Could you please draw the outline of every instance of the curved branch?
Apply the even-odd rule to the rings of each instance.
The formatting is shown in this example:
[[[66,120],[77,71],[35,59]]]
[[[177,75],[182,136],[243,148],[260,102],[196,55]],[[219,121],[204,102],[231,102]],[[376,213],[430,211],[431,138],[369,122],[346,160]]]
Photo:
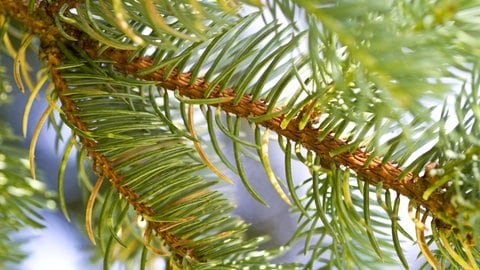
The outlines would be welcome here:
[[[63,55],[57,45],[57,41],[68,43],[61,35],[49,17],[40,16],[39,14],[51,14],[52,10],[46,9],[40,9],[39,13],[32,14],[28,14],[26,6],[23,6],[22,2],[15,2],[0,0],[0,11],[6,11],[15,14],[11,16],[26,24],[34,34],[40,38],[42,50],[40,54],[46,61],[50,67],[50,72],[52,80],[62,105],[62,109],[70,123],[82,131],[88,131],[89,127],[74,112],[79,109],[76,104],[69,98],[63,94],[67,92],[69,88],[60,71],[54,67],[58,65],[62,62]],[[92,149],[98,144],[93,139],[78,135],[80,142],[87,152],[89,157],[93,160],[95,174],[101,177],[106,177],[114,188],[123,196],[139,215],[144,216],[153,216],[156,212],[144,203],[138,201],[139,195],[129,187],[123,184],[124,177],[116,172],[111,161],[107,157]],[[203,261],[204,259],[195,255],[191,248],[186,248],[182,245],[185,241],[177,237],[165,228],[172,227],[172,223],[156,222],[150,221],[148,231],[154,230],[167,244],[173,253],[184,257],[188,255],[192,260]],[[62,5],[58,3],[48,7],[54,10]],[[78,36],[83,34],[80,32],[76,32]],[[47,29],[50,33],[46,34]]]
[[[280,115],[258,123],[284,137],[301,144],[306,148],[318,154],[321,158],[322,165],[328,167],[332,164],[345,166],[356,172],[361,179],[370,184],[375,185],[382,183],[383,188],[394,190],[423,206],[446,226],[451,227],[457,214],[447,195],[443,193],[434,193],[426,200],[422,198],[424,193],[430,185],[428,179],[408,173],[402,179],[398,178],[405,173],[393,163],[382,163],[381,157],[373,157],[368,153],[360,149],[353,152],[344,152],[331,157],[330,153],[346,145],[346,142],[329,135],[322,140],[318,140],[320,130],[308,126],[301,130],[298,125],[298,120],[292,120],[283,130],[280,125],[285,115]],[[150,68],[155,64],[149,57],[136,57],[128,61],[130,51],[114,49],[108,49],[100,54],[96,42],[77,29],[73,29],[69,26],[64,26],[70,30],[68,34],[83,42],[76,43],[92,58],[112,62],[115,68],[130,75],[144,80],[159,81],[159,86],[172,90],[178,90],[181,95],[193,99],[205,98],[204,93],[210,84],[199,77],[190,85],[190,74],[186,73],[178,74],[174,69],[165,80],[166,68],[159,69],[147,75],[138,75],[138,71]],[[54,23],[52,18],[43,14],[52,14],[51,10],[58,10],[58,5],[49,9],[35,11],[35,14],[28,14],[26,7],[19,1],[0,0],[0,10],[5,13],[23,23],[35,34],[40,38],[48,62],[53,66],[60,64],[61,59],[60,52],[54,41],[60,41],[66,44],[70,43],[63,38]],[[237,105],[230,102],[222,103],[220,108],[227,113],[233,114],[243,118],[265,115],[267,111],[267,104],[260,100],[254,101],[246,94]],[[236,95],[234,89],[227,88],[220,92],[220,86],[216,85],[209,98],[232,97]],[[99,160],[98,169],[109,171],[108,163]],[[67,106],[70,101],[66,98],[61,101]],[[90,142],[84,141],[84,145],[88,148]],[[129,192],[119,186],[121,192]],[[65,1],[60,2],[70,3],[75,1]],[[367,165],[366,160],[372,160]]]
[[[381,157],[374,157],[359,148],[353,152],[343,152],[333,156],[329,153],[345,146],[346,142],[331,135],[327,135],[323,140],[318,140],[322,131],[310,126],[300,129],[298,119],[294,119],[283,129],[280,124],[286,115],[282,114],[264,121],[256,123],[265,127],[288,139],[301,144],[307,149],[313,151],[321,157],[321,165],[327,168],[332,164],[345,166],[355,171],[362,180],[372,185],[382,184],[384,189],[392,189],[407,197],[427,209],[437,218],[447,223],[456,216],[456,211],[445,193],[433,193],[428,200],[423,199],[424,192],[430,187],[430,183],[423,177],[415,176],[409,172],[400,180],[400,176],[405,173],[392,162],[382,163]],[[189,73],[178,74],[174,69],[165,80],[166,68],[159,69],[147,75],[138,75],[139,71],[151,68],[155,64],[149,57],[138,57],[129,60],[129,51],[109,49],[99,55],[97,49],[92,45],[82,48],[93,58],[111,61],[116,69],[138,78],[146,80],[159,81],[159,86],[171,90],[178,90],[180,95],[193,99],[203,99],[210,84],[201,78],[196,79],[193,84],[190,84],[191,78]],[[250,96],[246,95],[241,98],[240,103],[224,102],[217,104],[211,104],[211,106],[220,106],[223,111],[243,118],[266,115],[268,105],[261,100],[253,101]],[[221,85],[216,85],[208,98],[236,97],[235,89],[229,88],[219,91]],[[281,110],[277,109],[273,112]]]
[[[80,142],[86,150],[89,156],[93,161],[95,173],[100,177],[106,177],[114,188],[121,194],[140,216],[153,216],[156,212],[144,203],[138,201],[140,196],[130,187],[123,184],[124,177],[115,171],[112,162],[107,157],[92,149],[98,144],[92,139],[78,135]],[[90,131],[87,125],[82,121],[80,117],[74,115],[77,108],[76,104],[63,94],[68,91],[68,86],[62,76],[61,72],[52,67],[51,70],[52,79],[56,89],[58,91],[60,100],[62,104],[62,109],[69,122],[81,131]],[[172,223],[156,222],[151,221],[149,224],[149,230],[154,229],[157,234],[168,243],[169,247],[173,250],[175,254],[188,255],[197,260],[202,262],[202,258],[196,258],[194,252],[185,248],[181,245],[177,244],[183,241],[164,228],[172,227]]]

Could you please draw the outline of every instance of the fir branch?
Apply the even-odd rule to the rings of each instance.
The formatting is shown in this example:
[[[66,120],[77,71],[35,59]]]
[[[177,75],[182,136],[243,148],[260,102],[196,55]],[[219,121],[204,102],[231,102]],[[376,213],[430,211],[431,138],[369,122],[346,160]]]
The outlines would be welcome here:
[[[345,167],[356,173],[357,178],[380,189],[394,190],[407,197],[417,205],[425,208],[424,217],[430,214],[436,219],[435,227],[450,229],[463,226],[456,222],[462,211],[455,208],[450,194],[437,186],[435,175],[428,173],[435,167],[433,163],[428,163],[425,169],[425,175],[421,176],[402,169],[393,162],[387,162],[382,158],[360,148],[349,151],[341,151],[341,149],[351,149],[348,142],[330,134],[321,136],[330,130],[317,129],[304,120],[313,114],[308,102],[293,119],[290,115],[283,114],[285,108],[274,108],[276,103],[259,100],[249,95],[238,94],[235,89],[228,85],[212,84],[211,80],[202,78],[170,68],[155,68],[158,64],[151,57],[136,56],[137,52],[112,48],[107,48],[76,26],[58,21],[57,13],[65,7],[75,7],[83,1],[58,1],[52,4],[48,1],[39,1],[36,9],[31,12],[21,2],[4,0],[0,0],[0,11],[24,24],[26,29],[40,38],[41,48],[40,55],[48,63],[53,81],[58,92],[67,119],[78,131],[89,132],[89,126],[77,115],[78,106],[67,94],[70,88],[59,69],[55,69],[65,61],[61,46],[69,50],[80,52],[83,58],[87,55],[92,59],[91,63],[104,63],[134,80],[152,82],[162,88],[177,91],[181,97],[193,101],[211,99],[207,106],[213,106],[228,114],[249,120],[253,118],[259,119],[255,123],[275,132],[280,136],[297,143],[316,154],[320,164],[326,168]],[[80,142],[93,160],[97,175],[108,178],[111,184],[141,216],[153,216],[158,213],[140,200],[141,194],[123,184],[124,178],[120,173],[115,172],[114,166],[107,156],[95,150],[96,141],[79,133]],[[195,252],[183,246],[185,240],[171,233],[171,224],[151,220],[148,232],[155,231],[162,238],[175,254],[190,258],[199,262],[206,260],[195,256]],[[220,99],[221,103],[214,103]],[[285,121],[286,117],[292,121]]]
[[[148,57],[137,57],[130,59],[131,51],[111,48],[101,52],[97,42],[78,30],[66,24],[62,24],[63,29],[68,29],[68,34],[80,42],[74,44],[64,38],[56,26],[52,17],[54,13],[64,3],[68,3],[71,7],[73,1],[62,1],[51,6],[42,1],[44,7],[36,9],[33,14],[29,14],[26,6],[17,1],[0,0],[0,8],[10,16],[21,22],[41,40],[44,56],[52,67],[52,76],[55,72],[53,68],[61,63],[62,56],[56,44],[59,40],[66,44],[78,46],[94,59],[112,62],[115,68],[137,78],[152,81],[157,81],[159,86],[172,90],[178,90],[180,95],[193,99],[236,97],[235,89],[226,88],[219,92],[220,85],[215,86],[209,97],[205,97],[205,91],[209,88],[210,84],[201,78],[197,78],[194,83],[190,84],[191,79],[188,73],[177,74],[176,70],[167,73],[167,68],[162,68],[146,75],[138,75],[138,72],[151,68],[155,63]],[[304,147],[317,153],[321,158],[321,165],[328,168],[333,164],[350,168],[358,174],[359,178],[374,186],[381,183],[383,188],[392,189],[407,197],[418,204],[424,206],[435,217],[442,221],[443,226],[451,227],[457,214],[448,197],[443,193],[433,193],[427,200],[423,199],[424,192],[431,186],[425,177],[417,176],[404,171],[391,162],[383,163],[380,157],[372,157],[362,149],[358,149],[352,152],[343,152],[333,156],[329,154],[345,146],[348,143],[328,134],[321,142],[317,139],[322,131],[309,126],[303,129],[299,128],[299,120],[301,116],[293,120],[283,129],[280,124],[286,115],[282,114],[257,123],[290,140],[301,143]],[[253,101],[249,95],[244,95],[237,105],[230,102],[218,104],[211,104],[211,106],[219,106],[223,111],[243,118],[266,115],[269,105],[260,100]],[[111,168],[103,158],[96,158],[97,168],[106,170],[106,175]],[[62,98],[62,102],[65,107],[74,109],[75,105],[66,98]],[[86,130],[79,119],[69,119],[77,124],[80,130]],[[127,190],[120,191],[134,202],[134,195]],[[86,140],[82,142],[86,148],[92,146],[92,142]],[[136,209],[146,212],[150,212],[137,204]],[[56,81],[57,87],[65,87],[62,82]],[[280,107],[273,111],[279,112]],[[119,177],[111,175],[115,179]],[[58,74],[53,77],[61,76]]]
[[[114,188],[124,197],[140,216],[152,216],[156,213],[153,209],[138,201],[139,195],[127,186],[123,185],[123,176],[115,172],[113,165],[105,156],[92,149],[97,144],[93,139],[79,135],[80,142],[88,152],[88,156],[93,159],[94,170],[100,177],[105,176]],[[61,94],[68,92],[68,85],[62,77],[61,72],[53,67],[51,69],[52,79],[59,94],[63,107],[63,111],[70,122],[72,124],[81,131],[89,131],[88,126],[78,117],[73,114],[77,109],[77,105],[67,96]],[[167,244],[172,249],[173,253],[178,254],[189,255],[195,260],[202,261],[202,258],[195,258],[195,254],[188,250],[184,249],[180,243],[180,239],[165,229],[173,225],[171,223],[157,222],[150,222],[150,225]],[[50,56],[49,59],[53,59],[54,56]],[[60,61],[60,58],[53,62]]]
[[[347,142],[336,138],[332,135],[328,135],[321,141],[317,139],[323,131],[310,126],[300,129],[299,124],[301,116],[291,121],[285,128],[281,128],[281,124],[286,115],[282,114],[264,121],[257,123],[290,140],[300,143],[306,148],[315,152],[320,156],[322,166],[329,168],[333,163],[337,166],[345,166],[356,172],[360,178],[372,185],[382,184],[384,189],[392,189],[396,191],[428,209],[434,216],[447,223],[457,215],[447,196],[442,193],[435,193],[427,200],[423,199],[423,194],[431,186],[425,177],[415,176],[411,173],[406,173],[391,162],[383,163],[381,157],[372,157],[361,149],[357,149],[353,152],[343,152],[331,157],[330,153],[346,146]],[[116,69],[141,79],[159,82],[159,86],[172,90],[178,90],[180,95],[193,99],[201,99],[206,98],[204,94],[211,85],[200,78],[190,85],[191,78],[188,73],[177,74],[175,70],[167,74],[167,68],[159,69],[147,75],[137,75],[140,71],[151,68],[154,64],[149,57],[138,57],[129,60],[130,51],[125,51],[114,49],[109,49],[100,54],[95,45],[91,44],[82,48],[93,58],[99,58],[106,61],[111,61]],[[232,102],[223,102],[219,104],[211,104],[211,106],[218,106],[225,112],[244,118],[267,115],[268,104],[260,100],[255,101],[249,96],[245,94],[237,105]],[[216,85],[208,98],[234,98],[236,94],[233,88],[226,88],[219,92],[221,85]],[[276,108],[273,114],[282,109]]]

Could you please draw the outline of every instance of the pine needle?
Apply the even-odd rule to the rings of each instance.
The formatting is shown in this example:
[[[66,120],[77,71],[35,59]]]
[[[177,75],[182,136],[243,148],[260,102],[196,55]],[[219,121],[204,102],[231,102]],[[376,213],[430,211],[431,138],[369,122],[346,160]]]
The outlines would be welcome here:
[[[70,217],[68,213],[67,205],[65,200],[64,189],[64,182],[65,178],[64,176],[70,154],[72,149],[76,142],[75,137],[71,137],[68,143],[65,147],[64,153],[63,153],[58,172],[57,182],[58,198],[60,206],[60,209],[64,215],[67,221],[70,221]]]
[[[85,221],[86,230],[89,240],[93,243],[91,244],[96,245],[96,242],[95,237],[93,232],[92,221],[92,216],[94,203],[99,190],[103,182],[104,178],[103,176],[100,176],[97,180],[90,194],[87,204],[86,208]]]
[[[49,78],[48,73],[45,73],[40,79],[32,90],[30,95],[25,105],[22,121],[22,132],[24,137],[26,137],[27,133],[28,122],[29,116],[33,103],[34,100],[44,84],[47,80]]]
[[[128,22],[129,17],[127,12],[124,8],[122,2],[122,1],[117,0],[113,0],[112,2],[116,20],[118,26],[121,31],[135,43],[141,46],[145,44],[145,42],[142,37],[141,37],[135,33],[135,32],[131,27]]]
[[[140,1],[145,9],[151,11],[145,14],[152,24],[155,31],[164,32],[171,35],[182,39],[195,41],[199,41],[197,37],[187,35],[169,26],[162,16],[158,11],[153,0]]]
[[[153,247],[150,243],[150,239],[152,235],[152,232],[154,232],[152,226],[148,226],[144,233],[143,238],[144,243],[146,248],[153,253],[159,255],[164,256],[168,256],[170,255],[169,252],[165,251],[162,249],[157,248]]]
[[[447,237],[446,230],[444,229],[440,229],[439,231],[439,235],[442,242],[443,242],[443,246],[450,256],[460,265],[462,269],[467,270],[476,270],[479,268],[475,265],[477,264],[470,265],[464,260],[462,258],[452,247]]]
[[[195,130],[194,125],[194,119],[193,106],[191,103],[188,108],[188,129],[192,136],[195,140],[193,141],[195,150],[196,150],[202,160],[209,169],[221,179],[230,184],[233,184],[233,181],[219,170],[210,160],[202,148]]]
[[[25,34],[22,40],[21,46],[18,50],[15,55],[13,70],[13,76],[16,83],[21,93],[25,94],[25,86],[23,81],[22,76],[23,75],[25,82],[31,90],[33,85],[28,75],[28,65],[26,61],[26,50],[29,46],[34,36],[32,35]]]
[[[279,196],[280,196],[283,201],[289,205],[292,205],[291,201],[281,187],[277,178],[271,167],[269,160],[268,150],[269,138],[269,129],[266,129],[262,136],[261,151],[260,149],[261,153],[260,158],[263,165],[268,178],[270,182]],[[256,129],[259,131],[259,128]]]
[[[438,270],[442,269],[440,264],[433,254],[429,248],[425,238],[424,231],[425,233],[425,224],[420,221],[419,222],[420,212],[420,208],[417,208],[416,211],[415,220],[414,218],[415,225],[416,235],[419,246],[420,249],[425,258],[432,267],[433,269]],[[421,219],[425,219],[429,212],[425,212],[424,215],[425,216]]]
[[[29,152],[29,157],[30,167],[31,173],[33,178],[36,179],[35,168],[35,152],[36,144],[38,140],[40,132],[45,122],[50,114],[54,109],[54,107],[50,106],[46,108],[46,109],[42,114],[39,120],[38,121],[33,133],[30,143]]]

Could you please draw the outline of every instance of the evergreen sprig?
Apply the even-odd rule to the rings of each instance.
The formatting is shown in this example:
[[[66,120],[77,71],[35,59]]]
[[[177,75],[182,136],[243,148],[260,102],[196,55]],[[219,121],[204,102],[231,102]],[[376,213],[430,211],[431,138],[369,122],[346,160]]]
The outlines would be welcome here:
[[[96,236],[93,229],[87,228],[93,241],[98,240],[105,253],[105,266],[109,263],[114,241],[145,244],[142,254],[132,253],[127,256],[139,256],[143,266],[147,260],[146,249],[168,258],[172,268],[215,269],[296,267],[292,265],[272,265],[267,262],[272,252],[256,252],[258,240],[242,241],[245,224],[229,214],[231,208],[218,191],[213,191],[210,171],[229,183],[218,164],[236,173],[252,196],[264,203],[246,176],[242,156],[252,156],[261,163],[274,189],[299,214],[298,229],[289,244],[305,238],[304,252],[311,255],[305,267],[355,268],[397,263],[389,258],[395,252],[405,269],[409,267],[402,250],[399,233],[411,238],[398,223],[401,195],[409,199],[409,211],[415,224],[416,237],[426,261],[434,268],[479,269],[478,201],[478,134],[478,40],[475,35],[479,1],[299,1],[272,0],[243,9],[244,5],[235,1],[36,1],[20,2],[0,0],[0,8],[5,16],[21,22],[25,26],[3,26],[4,41],[14,32],[24,33],[19,50],[6,49],[16,58],[14,73],[20,88],[38,88],[29,81],[24,55],[25,48],[31,47],[33,34],[40,39],[39,53],[46,64],[53,86],[50,107],[45,114],[55,110],[56,97],[62,103],[61,118],[74,132],[70,146],[79,144],[83,156],[89,158],[98,177],[86,210],[90,214],[102,202],[99,220],[87,215],[87,225],[98,223]],[[277,139],[285,155],[285,181],[273,172],[268,155],[268,141]],[[226,157],[216,138],[218,131],[230,138],[234,152],[233,162]],[[302,162],[311,174],[309,178],[299,182],[292,174],[291,160]],[[246,120],[256,136],[250,140],[241,136],[242,120]],[[464,85],[457,93],[448,92],[455,83]],[[432,218],[430,235],[425,235],[428,218]],[[194,118],[199,116],[206,128],[200,129]],[[103,180],[108,180],[112,188],[102,189]],[[447,102],[451,97],[457,101],[451,106]],[[133,226],[139,216],[140,226]]]

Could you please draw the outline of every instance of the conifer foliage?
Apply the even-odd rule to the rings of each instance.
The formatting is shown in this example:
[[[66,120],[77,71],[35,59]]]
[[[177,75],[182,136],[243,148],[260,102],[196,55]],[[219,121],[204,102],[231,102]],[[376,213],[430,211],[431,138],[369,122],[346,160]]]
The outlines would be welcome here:
[[[29,95],[22,124],[26,130],[31,105],[37,95],[44,94],[50,103],[36,125],[29,158],[30,175],[25,175],[25,162],[18,162],[21,151],[11,146],[11,133],[0,131],[0,217],[14,216],[20,221],[1,228],[2,235],[26,225],[39,226],[35,210],[52,196],[38,185],[34,156],[36,139],[42,125],[49,120],[54,128],[67,124],[73,136],[63,139],[67,145],[60,167],[58,183],[63,186],[63,173],[72,148],[78,148],[78,168],[96,174],[93,184],[86,178],[79,182],[88,193],[85,222],[87,234],[103,255],[105,269],[118,260],[142,268],[163,257],[170,269],[375,269],[386,265],[411,266],[404,254],[404,239],[417,243],[427,266],[436,269],[480,269],[480,37],[480,0],[419,0],[379,1],[357,0],[177,0],[0,0],[0,47],[2,56],[13,58],[13,66],[0,69],[0,98],[8,95],[5,72],[10,70],[20,91]],[[290,241],[276,250],[260,250],[261,238],[246,238],[247,223],[231,214],[233,206],[219,187],[228,183],[243,184],[254,199],[268,205],[251,183],[255,181],[270,181],[272,188],[298,217],[298,226]],[[279,264],[270,263],[280,252],[300,241],[303,247],[302,260]],[[269,144],[276,141],[284,153],[285,171],[278,174],[269,156]],[[265,180],[247,178],[245,157],[258,161],[265,170]],[[40,70],[30,71],[26,51],[35,50],[43,66]],[[413,236],[399,224],[399,217],[410,217],[416,229]],[[310,176],[300,180],[292,169],[293,162],[302,164]],[[62,189],[57,190],[60,209],[69,217]],[[0,239],[0,255],[12,244],[6,236]],[[401,202],[408,204],[407,212],[399,211]],[[225,147],[232,147],[233,157],[226,155]],[[247,130],[255,134],[251,139],[242,134]],[[18,255],[6,255],[6,260],[15,261]]]

